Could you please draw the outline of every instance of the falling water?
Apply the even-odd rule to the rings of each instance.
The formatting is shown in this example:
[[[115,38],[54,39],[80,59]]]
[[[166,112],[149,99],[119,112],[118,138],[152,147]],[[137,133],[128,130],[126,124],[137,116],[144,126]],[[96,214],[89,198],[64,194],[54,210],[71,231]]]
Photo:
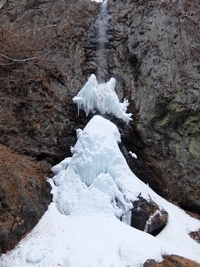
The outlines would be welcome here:
[[[103,0],[102,5],[101,3],[100,12],[97,21],[97,27],[98,31],[97,40],[97,77],[100,81],[101,82],[105,82],[106,78],[107,68],[107,55],[106,51],[108,46],[109,40],[108,30],[109,28],[109,22],[110,16],[108,10],[108,0]]]
[[[107,35],[108,25],[109,17],[107,7],[108,5],[107,0],[104,0],[101,5],[99,17],[98,24],[98,39],[99,47],[98,47],[100,50],[105,48],[105,45],[108,41],[108,33]]]

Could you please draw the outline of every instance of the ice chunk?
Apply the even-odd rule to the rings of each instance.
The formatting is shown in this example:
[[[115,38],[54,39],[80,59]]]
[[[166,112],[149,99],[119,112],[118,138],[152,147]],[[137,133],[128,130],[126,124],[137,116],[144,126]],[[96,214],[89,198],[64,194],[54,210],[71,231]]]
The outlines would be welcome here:
[[[29,263],[34,264],[34,265],[42,261],[44,258],[43,252],[39,250],[36,248],[31,250],[27,253],[26,262]]]
[[[103,83],[99,84],[98,83],[94,74],[92,74],[84,86],[79,92],[73,99],[73,103],[77,104],[78,110],[78,114],[80,109],[84,110],[86,114],[87,117],[89,113],[89,112],[93,112],[97,110],[102,114],[112,114],[118,118],[122,119],[123,120],[127,123],[132,120],[131,118],[132,114],[131,113],[127,114],[126,112],[129,104],[127,99],[125,99],[123,103],[120,103],[117,95],[115,91],[116,80],[112,77],[107,83]]]
[[[60,172],[61,170],[65,170],[68,166],[71,160],[71,157],[67,157],[69,158],[66,158],[58,164],[52,167],[51,170],[54,174],[56,174]]]

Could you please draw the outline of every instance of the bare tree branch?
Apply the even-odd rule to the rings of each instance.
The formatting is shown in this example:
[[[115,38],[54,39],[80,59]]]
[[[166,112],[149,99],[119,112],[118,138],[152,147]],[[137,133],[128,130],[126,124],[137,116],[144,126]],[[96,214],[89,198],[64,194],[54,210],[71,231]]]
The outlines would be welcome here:
[[[0,53],[0,57],[2,57],[6,59],[13,61],[9,63],[0,63],[0,66],[12,65],[13,64],[16,62],[22,63],[27,61],[32,60],[39,59],[40,56],[45,56],[49,54],[50,54],[50,50],[49,52],[45,53],[44,54],[33,57],[26,58],[20,59],[11,58],[11,57],[5,55]]]
[[[5,4],[6,0],[1,0],[0,4],[0,8],[1,10],[4,4]]]
[[[37,58],[35,57],[33,57],[21,59],[15,59],[10,57],[3,54],[0,54],[1,57],[8,59],[14,62],[24,62],[29,60],[33,60]]]

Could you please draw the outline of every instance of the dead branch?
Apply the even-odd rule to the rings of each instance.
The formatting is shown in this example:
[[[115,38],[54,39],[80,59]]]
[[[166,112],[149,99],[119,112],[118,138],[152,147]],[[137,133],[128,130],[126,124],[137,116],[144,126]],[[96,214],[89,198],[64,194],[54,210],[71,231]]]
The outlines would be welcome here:
[[[26,62],[27,61],[36,59],[36,57],[32,57],[28,58],[18,59],[12,58],[3,54],[0,54],[0,56],[4,58],[12,61],[13,62]],[[9,63],[4,63],[7,64],[11,64]]]
[[[1,0],[0,4],[0,8],[1,10],[4,4],[5,4],[6,0]]]

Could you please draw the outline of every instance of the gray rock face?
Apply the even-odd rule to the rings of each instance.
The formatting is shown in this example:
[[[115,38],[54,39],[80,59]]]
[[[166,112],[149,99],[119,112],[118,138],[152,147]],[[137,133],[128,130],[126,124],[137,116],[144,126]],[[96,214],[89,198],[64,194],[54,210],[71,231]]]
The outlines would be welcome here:
[[[131,100],[130,111],[134,113],[134,121],[137,132],[144,144],[144,154],[149,164],[159,172],[154,178],[159,183],[166,183],[166,193],[171,200],[176,201],[184,208],[200,212],[200,181],[199,177],[200,165],[200,140],[199,136],[200,122],[200,98],[199,94],[200,68],[199,62],[200,48],[199,24],[200,14],[199,4],[196,0],[189,1],[185,0],[175,1],[126,1],[110,0],[108,9],[111,15],[109,27],[110,38],[105,51],[107,55],[107,76],[114,76],[117,81],[117,92],[121,99],[125,97]],[[93,51],[91,52],[92,47],[89,43],[87,50],[89,59],[88,70],[96,71],[96,63],[99,56]],[[89,32],[90,40],[94,40],[94,28]]]

